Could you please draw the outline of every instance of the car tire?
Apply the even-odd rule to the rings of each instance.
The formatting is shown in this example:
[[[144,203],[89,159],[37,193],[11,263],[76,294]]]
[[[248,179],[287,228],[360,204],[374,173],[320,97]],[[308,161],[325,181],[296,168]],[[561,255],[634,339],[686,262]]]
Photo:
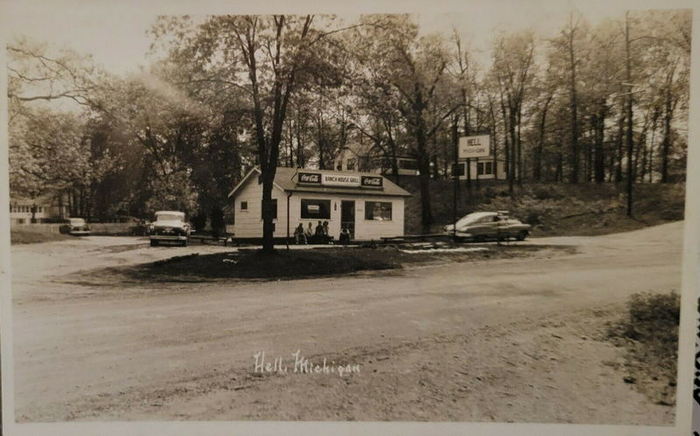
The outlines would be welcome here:
[[[187,247],[188,246],[188,242],[189,241],[186,240],[182,241],[182,245],[183,247]]]
[[[517,234],[516,238],[518,241],[522,241],[525,240],[528,235],[528,232],[526,231],[521,231]]]
[[[158,242],[160,241],[154,240],[150,240],[150,246],[153,247],[158,246]]]

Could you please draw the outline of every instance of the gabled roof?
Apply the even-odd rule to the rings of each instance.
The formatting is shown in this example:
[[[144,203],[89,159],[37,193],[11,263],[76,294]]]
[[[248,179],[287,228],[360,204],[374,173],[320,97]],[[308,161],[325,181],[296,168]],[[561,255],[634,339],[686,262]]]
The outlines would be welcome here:
[[[228,198],[230,198],[236,194],[248,181],[253,175],[259,176],[261,173],[260,169],[254,166],[233,189],[228,195]],[[284,190],[284,188],[277,184],[277,174],[273,183],[278,189]],[[276,170],[279,171],[280,167]]]
[[[369,196],[392,196],[407,197],[413,195],[408,192],[385,177],[372,173],[334,171],[302,169],[298,168],[277,167],[274,184],[277,188],[287,192],[331,193],[336,194],[355,194]],[[343,187],[312,185],[301,185],[297,183],[296,176],[298,172],[302,172],[345,175],[351,174],[361,176],[383,177],[383,185],[382,189],[370,189],[355,187]],[[252,174],[260,175],[260,170],[254,167],[243,179],[229,194],[229,198],[234,196],[244,185],[250,178]]]

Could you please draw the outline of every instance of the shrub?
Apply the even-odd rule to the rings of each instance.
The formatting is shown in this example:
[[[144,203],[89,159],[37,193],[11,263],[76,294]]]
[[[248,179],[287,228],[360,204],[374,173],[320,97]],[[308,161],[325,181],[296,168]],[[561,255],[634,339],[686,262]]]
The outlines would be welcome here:
[[[628,304],[629,317],[611,326],[607,335],[615,344],[624,346],[626,350],[625,368],[628,373],[624,380],[629,383],[636,383],[637,389],[648,395],[656,404],[671,405],[675,402],[676,373],[678,348],[678,330],[680,311],[680,296],[674,293],[660,294],[640,293],[632,296]]]

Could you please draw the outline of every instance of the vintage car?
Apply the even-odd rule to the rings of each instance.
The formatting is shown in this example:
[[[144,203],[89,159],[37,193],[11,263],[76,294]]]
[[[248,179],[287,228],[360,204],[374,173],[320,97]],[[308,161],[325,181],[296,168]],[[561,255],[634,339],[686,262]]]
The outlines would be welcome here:
[[[76,236],[86,236],[91,234],[90,228],[86,223],[85,219],[81,218],[68,218],[67,223],[62,226],[61,231],[68,234]]]
[[[455,226],[451,224],[444,227],[445,233],[452,236],[453,232],[458,240],[466,240],[479,242],[489,240],[505,240],[509,238],[514,238],[520,241],[524,240],[529,234],[531,226],[509,216],[507,211],[499,211],[495,212],[477,212],[471,213],[463,217],[456,222],[456,232],[454,232]]]
[[[177,211],[159,211],[155,213],[155,221],[151,223],[150,238],[150,246],[157,246],[162,242],[172,242],[187,246],[188,240],[190,233],[190,226],[185,220],[185,213]]]

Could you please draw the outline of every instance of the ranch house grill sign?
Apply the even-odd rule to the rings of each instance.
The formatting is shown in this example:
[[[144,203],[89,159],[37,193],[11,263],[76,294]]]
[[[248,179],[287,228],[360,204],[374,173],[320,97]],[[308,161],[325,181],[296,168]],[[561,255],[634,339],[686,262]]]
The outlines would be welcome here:
[[[361,180],[360,176],[354,175],[328,174],[322,174],[321,184],[327,186],[350,187],[357,187],[361,186]]]

